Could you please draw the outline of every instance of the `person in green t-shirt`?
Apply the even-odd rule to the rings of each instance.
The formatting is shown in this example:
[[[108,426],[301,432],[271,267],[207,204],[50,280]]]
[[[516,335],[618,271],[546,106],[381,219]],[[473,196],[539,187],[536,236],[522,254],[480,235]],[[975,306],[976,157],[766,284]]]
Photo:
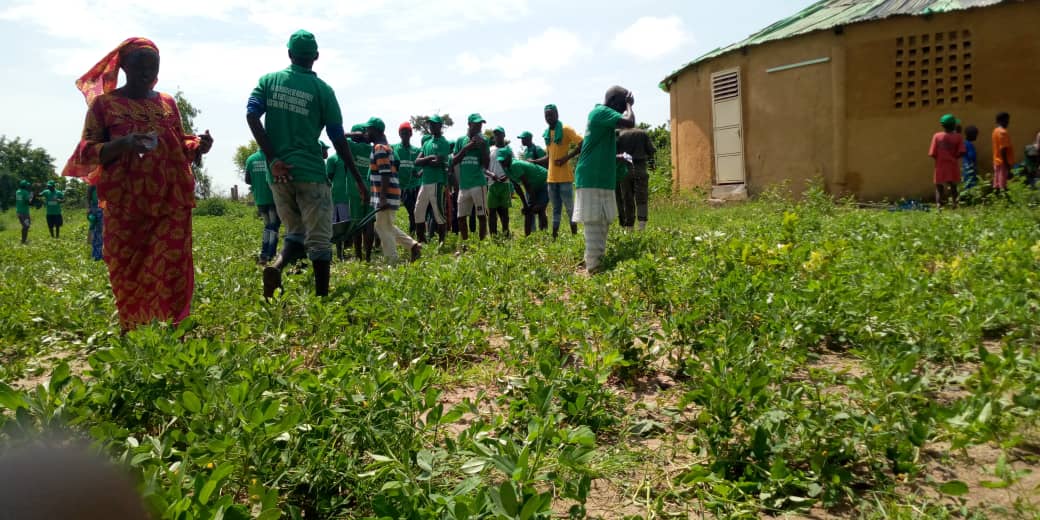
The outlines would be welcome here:
[[[533,142],[533,134],[528,131],[523,131],[518,137],[520,140],[523,147],[522,152],[522,157],[525,161],[532,162],[538,161],[547,156],[546,150]]]
[[[502,225],[503,236],[510,236],[509,215],[513,193],[513,186],[498,160],[491,160],[488,169],[492,175],[488,178],[487,200],[489,231],[492,236],[497,235],[499,221]],[[495,158],[506,153],[513,157],[514,153],[508,144],[504,128],[500,126],[493,130],[493,140],[490,152],[490,157]]]
[[[31,224],[30,207],[33,198],[32,191],[30,191],[31,185],[26,179],[19,182],[19,188],[16,192],[15,202],[16,214],[21,226],[21,243],[26,245],[29,229]]]
[[[50,236],[56,239],[60,238],[60,230],[63,224],[62,206],[61,205],[64,200],[64,195],[62,191],[56,189],[54,181],[48,181],[46,189],[41,193],[41,197],[44,199],[46,208],[46,219]]]
[[[412,145],[410,141],[413,135],[413,130],[410,122],[404,122],[399,127],[398,132],[401,142],[393,145],[394,158],[397,165],[402,204],[405,208],[409,217],[409,233],[416,237],[415,208],[422,182],[421,178],[416,168],[415,163],[421,152],[420,148]]]
[[[616,85],[607,90],[604,104],[595,106],[589,115],[582,147],[575,172],[576,195],[574,221],[584,223],[585,235],[585,261],[588,272],[593,274],[601,271],[609,224],[618,216],[615,196],[617,151],[616,132],[617,128],[632,128],[636,124],[632,107],[635,97],[626,89]]]
[[[488,144],[481,134],[485,119],[475,112],[468,117],[468,130],[467,135],[459,138],[455,144],[455,154],[451,165],[458,167],[459,187],[457,220],[462,240],[468,240],[469,232],[465,220],[471,212],[475,210],[479,224],[479,237],[482,241],[487,235],[487,218],[486,214],[487,198],[487,178],[485,174],[490,162],[490,150]]]
[[[538,220],[538,228],[544,231],[548,229],[547,207],[549,203],[548,182],[547,184],[548,173],[547,169],[532,162],[514,159],[510,149],[504,152],[501,149],[495,158],[515,188],[523,206],[522,211],[524,217],[525,235],[529,236],[534,230],[536,216]]]
[[[369,172],[373,147],[367,137],[365,124],[357,124],[352,126],[348,137],[352,155],[358,171],[363,173],[363,182],[365,189],[365,194],[370,194],[371,184]],[[354,246],[356,257],[360,261],[363,257],[366,262],[370,262],[375,238],[374,222],[368,224],[362,232],[357,234],[354,239]],[[360,192],[352,190],[349,193],[351,218],[355,220],[362,220],[369,210],[368,199]]]
[[[416,234],[420,242],[426,242],[426,216],[428,211],[432,214],[440,242],[445,240],[447,222],[445,212],[444,197],[447,179],[447,168],[451,154],[451,144],[443,135],[443,119],[439,114],[428,117],[430,135],[424,137],[419,155],[415,161],[415,165],[418,170],[421,186],[418,193],[413,215],[413,221],[416,227]]]
[[[273,197],[272,191],[268,180],[269,174],[266,157],[259,150],[247,158],[245,165],[245,182],[249,185],[258,214],[262,221],[264,226],[262,234],[262,245],[259,257],[259,263],[266,266],[277,254],[279,230],[281,223]]]
[[[285,267],[305,257],[312,261],[316,295],[328,296],[331,258],[332,214],[332,200],[321,149],[318,139],[323,128],[367,200],[367,193],[345,137],[340,108],[333,89],[313,73],[312,66],[319,56],[317,43],[314,34],[301,30],[291,36],[287,45],[291,64],[288,68],[262,76],[250,96],[247,107],[247,120],[252,134],[268,161],[273,198],[286,229],[282,252],[263,272],[264,296],[269,299],[282,286],[281,273]]]

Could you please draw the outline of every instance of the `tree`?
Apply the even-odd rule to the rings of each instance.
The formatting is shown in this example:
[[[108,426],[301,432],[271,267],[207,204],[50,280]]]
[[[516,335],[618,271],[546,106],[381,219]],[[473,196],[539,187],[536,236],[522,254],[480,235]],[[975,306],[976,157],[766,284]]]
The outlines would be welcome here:
[[[14,204],[15,192],[18,188],[19,181],[26,180],[33,184],[32,191],[37,192],[43,189],[47,181],[52,180],[64,184],[64,180],[58,177],[55,171],[54,160],[43,148],[34,147],[31,140],[21,141],[20,137],[10,141],[6,136],[0,136],[0,208],[5,210]]]
[[[656,157],[657,171],[670,176],[671,168],[671,134],[667,124],[663,124],[653,127],[649,124],[645,123],[639,123],[638,127],[646,131],[650,138],[651,142],[656,150]]]
[[[180,113],[183,130],[186,135],[196,135],[196,130],[193,120],[202,112],[192,105],[184,95],[182,91],[178,90],[174,96],[176,102]],[[210,197],[212,193],[212,180],[200,162],[197,162],[192,165],[192,171],[196,180],[195,194],[197,198],[204,199]]]
[[[234,155],[233,160],[239,173],[244,177],[246,170],[246,162],[248,158],[259,150],[259,146],[255,140],[251,140],[245,145],[241,145],[237,147]]]
[[[416,115],[410,117],[410,121],[415,132],[417,132],[422,135],[430,135],[429,122],[429,115]],[[441,116],[444,122],[442,127],[447,128],[453,126],[453,120],[449,114],[442,114]]]

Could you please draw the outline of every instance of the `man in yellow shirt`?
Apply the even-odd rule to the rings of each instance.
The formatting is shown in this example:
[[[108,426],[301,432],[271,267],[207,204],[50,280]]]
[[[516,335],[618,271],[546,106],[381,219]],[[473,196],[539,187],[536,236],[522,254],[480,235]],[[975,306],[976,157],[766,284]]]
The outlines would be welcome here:
[[[546,144],[546,156],[533,162],[548,168],[548,191],[553,210],[553,238],[557,237],[562,218],[562,210],[565,206],[572,234],[577,234],[577,225],[573,221],[574,189],[574,170],[570,160],[580,154],[582,138],[573,128],[560,122],[556,105],[550,104],[543,110],[548,127],[543,134]]]

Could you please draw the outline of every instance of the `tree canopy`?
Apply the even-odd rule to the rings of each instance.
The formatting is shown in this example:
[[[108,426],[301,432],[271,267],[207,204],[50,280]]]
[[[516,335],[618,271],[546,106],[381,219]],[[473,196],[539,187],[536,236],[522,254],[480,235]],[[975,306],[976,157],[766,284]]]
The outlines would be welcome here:
[[[422,135],[426,135],[430,134],[429,119],[430,115],[416,115],[409,117],[414,131]],[[453,126],[454,122],[449,114],[442,114],[441,116],[444,122],[443,126],[445,129]]]
[[[55,171],[54,159],[42,148],[34,147],[31,140],[22,141],[19,137],[11,140],[4,136],[0,136],[0,208],[5,210],[14,204],[14,197],[20,180],[26,180],[32,183],[34,193],[42,190],[48,180],[54,180],[64,185],[64,179],[59,178]]]

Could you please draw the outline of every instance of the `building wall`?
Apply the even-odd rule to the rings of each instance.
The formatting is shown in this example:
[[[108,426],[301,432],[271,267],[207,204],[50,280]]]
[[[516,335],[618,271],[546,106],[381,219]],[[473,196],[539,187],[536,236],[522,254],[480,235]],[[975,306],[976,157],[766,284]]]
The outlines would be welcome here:
[[[929,197],[933,189],[932,179],[933,161],[926,155],[931,135],[940,129],[937,119],[945,113],[953,113],[966,125],[977,125],[980,135],[977,144],[980,172],[992,172],[991,136],[996,113],[1007,110],[1012,116],[1011,133],[1017,159],[1021,161],[1024,144],[1034,140],[1040,128],[1040,42],[1036,24],[1040,17],[1040,2],[1031,0],[929,17],[902,17],[848,27],[846,31],[848,63],[847,73],[848,99],[847,121],[848,149],[847,187],[861,198],[873,200],[906,196]],[[954,32],[970,31],[971,47],[960,50],[956,66],[960,68],[960,104],[945,103],[937,106],[933,84],[929,106],[921,106],[920,95],[915,109],[895,108],[896,38]],[[973,102],[964,103],[964,68],[970,63]],[[970,61],[962,59],[965,52],[971,53]]]
[[[813,178],[821,178],[833,193],[853,193],[864,200],[927,195],[931,190],[931,161],[926,155],[929,138],[938,128],[938,116],[952,111],[965,123],[980,127],[979,152],[981,171],[989,171],[991,121],[998,110],[1012,113],[1012,138],[1019,158],[1024,144],[1032,141],[1040,127],[1040,98],[1035,87],[1040,81],[1040,38],[1033,37],[1040,0],[1027,1],[927,17],[898,17],[846,27],[841,35],[827,30],[726,54],[685,71],[671,87],[674,167],[677,188],[710,187],[714,177],[710,81],[711,73],[740,66],[743,85],[743,115],[746,179],[749,192],[755,194],[786,179],[797,193]],[[970,31],[972,102],[938,105],[934,94],[928,106],[896,107],[896,65],[897,39],[929,34]],[[825,57],[830,62],[771,73],[765,69]]]
[[[711,186],[714,176],[711,87],[711,74],[739,66],[741,74],[745,176],[749,191],[754,194],[771,185],[790,179],[793,189],[801,189],[812,177],[828,177],[831,173],[832,126],[831,63],[819,64],[776,73],[767,73],[765,69],[831,55],[832,34],[824,33],[772,43],[767,52],[730,53],[684,72],[671,87],[673,106],[672,118],[676,181],[680,189]]]

